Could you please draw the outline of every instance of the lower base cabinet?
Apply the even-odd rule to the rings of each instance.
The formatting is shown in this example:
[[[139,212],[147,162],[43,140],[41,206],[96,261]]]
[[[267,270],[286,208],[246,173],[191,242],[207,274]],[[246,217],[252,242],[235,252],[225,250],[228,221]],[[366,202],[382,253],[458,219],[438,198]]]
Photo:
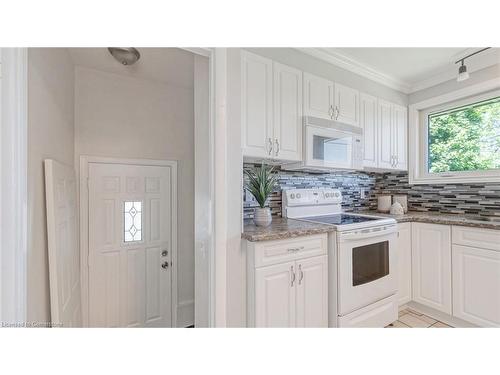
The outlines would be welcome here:
[[[495,231],[482,229],[462,228],[453,227],[452,261],[453,289],[453,315],[460,318],[483,327],[500,327],[500,231]]]
[[[412,227],[412,299],[417,302],[448,314],[452,315],[451,265],[451,227],[447,225],[420,223],[413,222]]]
[[[247,259],[248,263],[247,272],[247,310],[248,326],[253,327],[328,327],[328,273],[327,234],[288,240],[283,240],[247,243]],[[270,262],[275,264],[261,266]],[[318,253],[323,255],[309,256]]]
[[[412,290],[411,292],[412,284],[411,280],[412,272],[412,268],[411,251],[412,247],[411,234],[411,223],[400,223],[398,226],[397,250],[398,262],[398,290],[397,297],[399,306],[403,305],[412,300]]]

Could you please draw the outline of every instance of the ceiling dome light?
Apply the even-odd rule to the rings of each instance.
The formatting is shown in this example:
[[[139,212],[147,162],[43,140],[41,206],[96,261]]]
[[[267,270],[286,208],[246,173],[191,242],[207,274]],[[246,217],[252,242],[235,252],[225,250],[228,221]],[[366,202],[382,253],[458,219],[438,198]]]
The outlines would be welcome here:
[[[459,73],[457,77],[457,82],[461,82],[466,80],[469,78],[469,74],[467,71],[467,67],[464,65],[464,61],[462,59],[462,64],[459,68]]]

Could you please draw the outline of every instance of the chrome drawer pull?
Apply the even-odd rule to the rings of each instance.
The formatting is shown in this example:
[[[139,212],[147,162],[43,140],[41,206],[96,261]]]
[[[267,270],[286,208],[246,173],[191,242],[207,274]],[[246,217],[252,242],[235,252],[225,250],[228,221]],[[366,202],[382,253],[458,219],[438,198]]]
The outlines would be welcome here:
[[[299,246],[301,247],[292,248],[288,248],[287,251],[290,252],[297,252],[304,249],[304,246]]]
[[[292,275],[291,283],[291,287],[295,286],[294,285],[294,284],[296,277],[294,270],[294,268],[295,267],[291,266],[291,277]]]

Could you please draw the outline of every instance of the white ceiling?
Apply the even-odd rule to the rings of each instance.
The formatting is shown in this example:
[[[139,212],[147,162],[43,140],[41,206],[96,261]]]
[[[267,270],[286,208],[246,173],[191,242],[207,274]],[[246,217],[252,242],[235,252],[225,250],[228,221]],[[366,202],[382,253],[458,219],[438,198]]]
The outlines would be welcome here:
[[[192,53],[178,48],[137,48],[141,54],[141,58],[134,64],[129,66],[124,66],[114,59],[106,48],[67,48],[75,65],[86,67],[110,73],[119,74],[142,79],[152,80],[184,87],[193,88],[194,59]]]
[[[458,66],[455,61],[481,48],[377,48],[302,48],[301,51],[322,59],[406,93],[414,92],[455,78],[458,71]],[[467,70],[471,72],[500,63],[500,48],[492,48],[470,58],[466,60]]]

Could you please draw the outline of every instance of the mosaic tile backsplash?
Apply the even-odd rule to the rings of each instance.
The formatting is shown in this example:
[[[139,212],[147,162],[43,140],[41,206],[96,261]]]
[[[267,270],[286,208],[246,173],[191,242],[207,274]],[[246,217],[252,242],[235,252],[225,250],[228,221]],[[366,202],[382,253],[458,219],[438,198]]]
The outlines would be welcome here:
[[[278,166],[275,172],[279,174],[277,187],[269,199],[269,205],[273,215],[281,215],[281,189],[320,187],[332,187],[340,189],[343,195],[343,201],[342,205],[345,210],[358,209],[376,209],[377,204],[376,195],[381,194],[408,194],[408,209],[418,211],[432,211],[445,213],[495,215],[500,216],[500,183],[457,184],[427,185],[408,185],[408,173],[391,173],[345,172],[340,171],[328,174],[318,174],[280,170]],[[253,208],[258,206],[249,193],[244,190],[243,195],[243,206],[244,218],[253,218]],[[258,167],[258,165],[250,164],[244,164],[245,169]],[[362,189],[366,197],[361,198]],[[245,175],[245,184],[247,179]]]

